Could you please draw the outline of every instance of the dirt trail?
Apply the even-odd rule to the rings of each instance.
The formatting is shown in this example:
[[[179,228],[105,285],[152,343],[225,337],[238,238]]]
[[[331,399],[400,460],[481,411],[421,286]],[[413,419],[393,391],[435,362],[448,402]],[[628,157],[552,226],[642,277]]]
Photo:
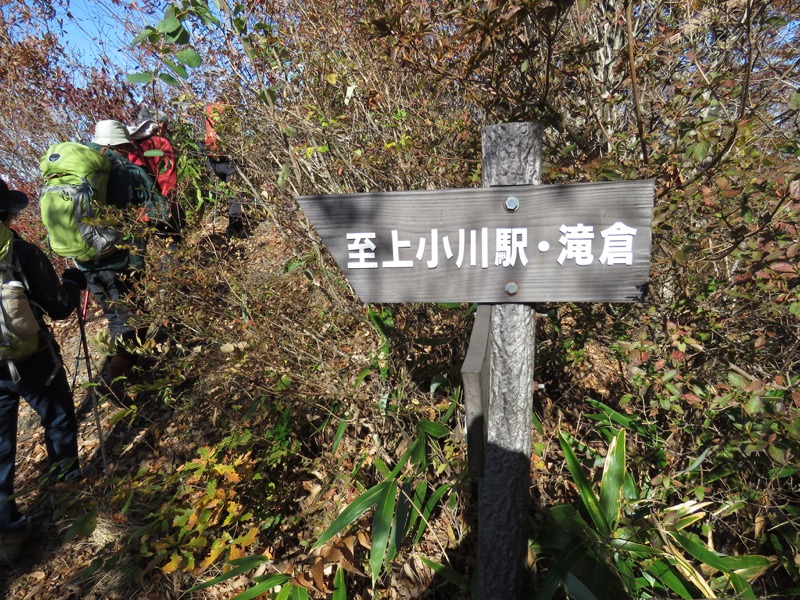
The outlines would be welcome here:
[[[38,416],[24,401],[20,401],[15,486],[21,510],[32,518],[34,529],[32,539],[26,544],[22,558],[12,564],[0,563],[0,600],[45,600],[54,599],[107,600],[118,597],[107,592],[117,586],[104,579],[125,574],[101,572],[83,581],[79,578],[103,548],[118,544],[129,531],[124,517],[98,505],[108,496],[113,479],[135,471],[146,457],[148,426],[155,426],[145,410],[137,413],[136,421],[132,426],[124,419],[118,420],[122,409],[102,398],[94,405],[90,391],[77,318],[73,316],[65,321],[52,322],[51,327],[59,344],[70,384],[75,380],[74,397],[79,427],[78,441],[83,480],[77,484],[43,485],[43,478],[47,465],[44,435]],[[107,329],[107,324],[98,305],[90,298],[86,318],[86,329],[93,377],[97,376],[104,359],[94,340],[98,333]],[[136,597],[162,600],[165,596],[163,587],[154,592],[140,591]],[[105,474],[97,423],[99,418],[107,463]],[[150,417],[159,420],[158,427],[169,430],[168,418],[154,413]],[[258,234],[246,241],[249,250],[262,246]],[[224,222],[214,227],[224,230]],[[103,590],[96,593],[87,590]]]

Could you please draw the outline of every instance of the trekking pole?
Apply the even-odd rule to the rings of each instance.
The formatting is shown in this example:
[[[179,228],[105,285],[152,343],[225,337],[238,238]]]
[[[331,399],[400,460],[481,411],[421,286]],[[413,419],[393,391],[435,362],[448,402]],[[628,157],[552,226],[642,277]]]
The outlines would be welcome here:
[[[78,341],[73,371],[72,385],[70,389],[74,390],[76,385],[78,368],[82,352],[82,335]],[[85,322],[85,319],[87,312],[89,300],[89,291],[84,291],[84,299],[82,308],[79,308],[79,313],[78,317],[80,322],[81,317]]]
[[[92,402],[102,461],[104,473],[108,477],[108,471],[105,448],[95,390],[90,388],[88,393],[91,395]],[[92,375],[91,364],[85,327],[85,312],[78,311],[78,320],[80,331],[80,337],[85,359],[88,379],[91,384],[93,378]],[[87,291],[84,306],[88,303],[88,293]]]

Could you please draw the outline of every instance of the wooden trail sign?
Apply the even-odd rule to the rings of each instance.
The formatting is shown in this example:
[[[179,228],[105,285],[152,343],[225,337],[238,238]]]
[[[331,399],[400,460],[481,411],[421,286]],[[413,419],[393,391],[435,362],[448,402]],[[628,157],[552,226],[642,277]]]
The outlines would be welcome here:
[[[539,186],[529,185],[428,191],[306,196],[297,201],[363,302],[389,303],[428,302],[526,303],[568,301],[641,302],[648,282],[654,183],[648,180]]]
[[[480,304],[462,372],[468,422],[467,436],[471,471],[479,477],[478,510],[478,597],[484,600],[517,600],[527,596],[527,510],[529,505],[531,425],[536,314],[530,304],[540,302],[641,302],[647,293],[654,186],[652,180],[539,186],[542,128],[534,123],[507,123],[483,129],[484,188],[453,190],[300,197],[297,201],[363,302],[475,302]]]

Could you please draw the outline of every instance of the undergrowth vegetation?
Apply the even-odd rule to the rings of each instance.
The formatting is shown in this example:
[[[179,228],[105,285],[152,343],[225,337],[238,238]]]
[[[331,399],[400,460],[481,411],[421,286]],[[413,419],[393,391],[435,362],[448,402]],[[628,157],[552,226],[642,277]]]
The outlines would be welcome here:
[[[184,238],[174,251],[154,239],[138,317],[152,332],[135,350],[140,359],[129,389],[136,403],[112,418],[111,474],[61,502],[54,516],[68,540],[93,540],[96,549],[73,577],[81,591],[111,598],[152,592],[156,597],[239,598],[468,598],[478,575],[474,481],[468,477],[460,371],[474,316],[474,305],[363,305],[295,204],[298,195],[480,186],[480,127],[504,121],[535,120],[545,124],[543,184],[640,179],[656,180],[649,294],[646,303],[537,305],[535,381],[530,516],[530,598],[800,598],[800,361],[798,115],[800,96],[789,80],[796,70],[797,14],[791,2],[694,3],[624,2],[242,2],[181,1],[144,4],[132,33],[142,68],[130,77],[148,101],[168,111],[180,159],[180,196],[188,217]],[[241,171],[228,185],[211,178],[198,147],[203,105],[215,99],[232,105],[219,122],[220,137]],[[233,200],[243,203],[249,223],[246,238],[226,240],[221,217]],[[4,91],[2,113],[28,114],[32,99]],[[75,108],[88,121],[111,116],[81,97]],[[108,99],[119,93],[116,79],[107,81]],[[25,159],[21,148],[3,168]]]

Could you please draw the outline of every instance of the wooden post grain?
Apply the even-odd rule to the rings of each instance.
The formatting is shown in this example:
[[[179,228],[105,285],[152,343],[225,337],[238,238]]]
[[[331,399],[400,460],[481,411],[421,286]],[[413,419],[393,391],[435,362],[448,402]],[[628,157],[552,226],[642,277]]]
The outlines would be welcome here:
[[[478,542],[479,564],[478,597],[482,600],[510,600],[523,598],[530,577],[526,568],[530,475],[531,427],[535,332],[535,314],[532,306],[523,304],[494,304],[492,309],[485,357],[489,362],[488,397],[485,401],[485,443],[482,474],[478,488]],[[484,187],[540,184],[542,127],[533,123],[510,123],[483,128],[482,136]]]

